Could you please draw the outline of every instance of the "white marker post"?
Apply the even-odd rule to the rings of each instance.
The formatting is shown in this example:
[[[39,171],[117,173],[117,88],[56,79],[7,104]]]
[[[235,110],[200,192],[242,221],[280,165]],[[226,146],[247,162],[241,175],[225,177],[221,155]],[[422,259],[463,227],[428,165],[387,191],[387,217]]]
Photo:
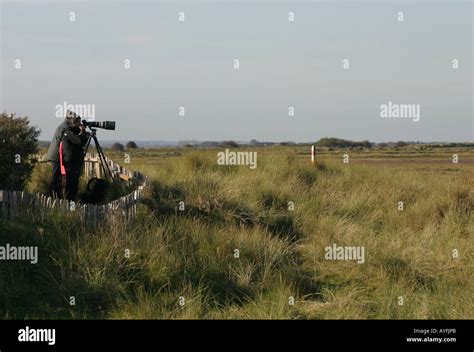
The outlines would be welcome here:
[[[315,160],[315,148],[314,144],[311,148],[311,163],[314,164]]]

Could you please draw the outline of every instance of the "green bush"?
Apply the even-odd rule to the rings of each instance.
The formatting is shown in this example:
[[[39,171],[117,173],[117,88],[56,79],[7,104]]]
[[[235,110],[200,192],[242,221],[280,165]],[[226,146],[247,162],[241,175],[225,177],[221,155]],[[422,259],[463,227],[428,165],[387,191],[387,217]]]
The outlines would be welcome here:
[[[35,127],[30,125],[28,117],[17,117],[13,114],[8,114],[4,112],[0,116],[0,189],[17,190],[23,189],[33,169],[33,162],[29,156],[38,152],[37,138],[41,132]]]

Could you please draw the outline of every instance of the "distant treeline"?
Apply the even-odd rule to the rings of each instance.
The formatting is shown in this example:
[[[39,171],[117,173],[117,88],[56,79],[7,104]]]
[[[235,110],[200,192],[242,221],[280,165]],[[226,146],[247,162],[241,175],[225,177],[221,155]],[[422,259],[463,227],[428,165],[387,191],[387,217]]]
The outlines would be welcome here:
[[[449,143],[431,142],[407,141],[385,142],[377,143],[366,140],[362,141],[355,141],[336,138],[323,138],[313,143],[298,143],[291,141],[276,142],[266,141],[259,141],[254,139],[248,142],[244,142],[228,140],[224,141],[203,141],[189,140],[176,142],[174,146],[192,148],[237,148],[241,146],[267,147],[272,146],[306,146],[314,144],[318,148],[342,149],[349,149],[394,148],[401,148],[409,146],[417,146],[421,149],[428,148],[445,148],[449,147],[464,148],[474,148],[474,143]],[[106,143],[100,143],[104,146],[115,150],[134,149],[139,148],[138,144],[143,142],[136,143],[131,141],[124,145],[122,143],[109,141]],[[155,146],[151,141],[147,141],[145,148],[153,148],[166,146],[168,147],[173,145],[166,145],[159,141]],[[39,141],[38,143],[40,148],[49,146],[50,141]]]
[[[415,145],[422,149],[427,147],[434,148],[459,147],[472,148],[474,147],[474,143],[427,143],[416,141],[402,141],[377,143],[366,140],[362,141],[355,141],[336,138],[322,138],[314,143],[316,147],[332,149],[360,149],[383,148],[401,148]],[[279,146],[307,146],[313,144],[313,143],[297,143],[292,141],[277,142],[261,141],[253,139],[248,142],[238,142],[230,140],[224,141],[205,141],[201,142],[193,140],[178,142],[178,146],[192,148],[236,148],[242,146],[249,146],[264,147],[281,145]]]
[[[417,141],[405,141],[385,142],[377,143],[366,140],[362,141],[355,141],[337,138],[323,138],[313,143],[298,143],[291,141],[276,142],[266,141],[260,141],[253,139],[248,142],[242,142],[229,140],[223,141],[202,141],[202,142],[194,140],[181,141],[176,144],[180,147],[197,148],[236,148],[242,146],[269,147],[270,146],[306,146],[314,144],[316,147],[334,149],[356,149],[387,148],[401,148],[411,146],[417,146],[421,149],[426,148],[442,148],[451,147],[474,148],[474,143],[449,143],[431,142],[429,143]]]
[[[372,148],[374,144],[368,141],[367,140],[358,142],[356,141],[347,140],[336,138],[323,138],[321,139],[315,143],[315,146],[319,147],[338,148],[354,148],[358,147],[363,148]]]
[[[341,148],[361,148],[365,149],[376,148],[401,148],[415,145],[421,148],[425,147],[436,148],[457,147],[466,148],[470,148],[474,147],[474,143],[425,143],[417,141],[406,141],[388,142],[384,142],[380,143],[370,142],[366,140],[362,141],[354,141],[336,138],[323,138],[315,143],[315,146],[320,147],[332,148],[336,149]]]

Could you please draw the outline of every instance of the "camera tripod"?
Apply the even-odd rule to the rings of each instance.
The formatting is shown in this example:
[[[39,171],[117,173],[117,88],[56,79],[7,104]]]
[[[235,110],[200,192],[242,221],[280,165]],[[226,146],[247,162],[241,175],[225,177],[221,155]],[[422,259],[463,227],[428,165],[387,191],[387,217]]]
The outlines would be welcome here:
[[[84,149],[84,159],[86,155],[91,142],[91,140],[93,140],[99,157],[99,161],[105,176],[106,181],[108,181],[108,177],[110,176],[111,180],[114,181],[113,173],[111,171],[108,165],[103,151],[99,143],[98,139],[96,135],[97,129],[93,128],[90,128],[90,134],[89,134],[87,142]]]

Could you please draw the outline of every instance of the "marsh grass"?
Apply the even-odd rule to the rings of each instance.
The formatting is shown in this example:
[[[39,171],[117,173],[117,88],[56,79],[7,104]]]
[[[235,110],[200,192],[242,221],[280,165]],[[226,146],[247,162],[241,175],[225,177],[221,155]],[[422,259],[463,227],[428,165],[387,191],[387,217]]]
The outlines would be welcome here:
[[[1,243],[39,245],[41,261],[36,265],[12,262],[0,265],[0,315],[5,318],[221,318],[326,319],[330,318],[447,319],[474,317],[473,253],[472,249],[473,169],[467,165],[454,174],[420,173],[405,165],[396,167],[345,165],[335,160],[320,161],[314,166],[301,159],[292,149],[273,149],[258,154],[258,168],[218,166],[215,150],[185,151],[182,157],[160,159],[156,163],[152,151],[133,156],[131,167],[151,177],[151,185],[144,202],[139,208],[138,218],[133,224],[113,223],[94,229],[82,226],[72,217],[47,218],[40,222],[29,220],[0,222]],[[324,248],[333,245],[365,246],[365,263],[324,260]],[[29,186],[40,190],[44,185],[43,170],[37,167]],[[397,210],[398,201],[404,201],[404,211]],[[71,296],[76,298],[76,306],[68,305]],[[185,211],[179,210],[179,201],[184,201]],[[453,258],[453,249],[459,251],[459,258]],[[294,305],[289,304],[290,295],[296,300]],[[289,201],[295,204],[294,210],[289,210]],[[179,305],[180,297],[184,298],[185,305]],[[398,304],[400,296],[404,301],[403,306]]]

